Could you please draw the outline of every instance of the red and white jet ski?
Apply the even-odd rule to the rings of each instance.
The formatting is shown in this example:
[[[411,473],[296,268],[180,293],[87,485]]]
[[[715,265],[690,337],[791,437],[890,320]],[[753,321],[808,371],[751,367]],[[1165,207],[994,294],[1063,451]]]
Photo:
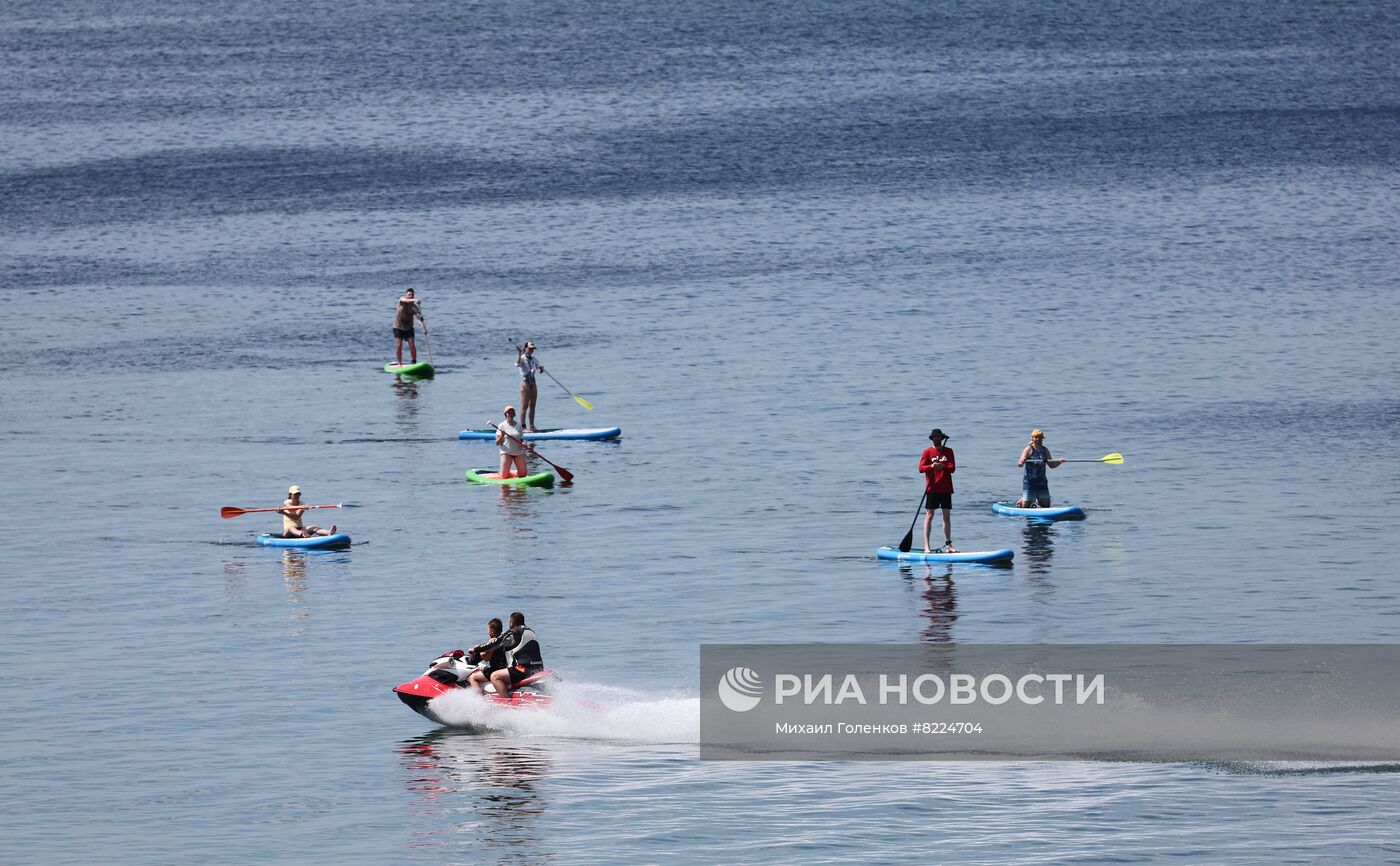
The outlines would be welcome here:
[[[468,678],[479,666],[473,656],[459,649],[444,654],[433,660],[426,671],[416,678],[396,686],[393,690],[404,704],[430,720],[442,724],[447,723],[432,711],[430,704],[434,699],[450,693],[470,689],[467,683]],[[506,695],[497,694],[489,680],[483,698],[486,702],[505,707],[542,709],[550,706],[555,700],[549,692],[550,686],[560,681],[551,669],[543,669],[522,680]]]

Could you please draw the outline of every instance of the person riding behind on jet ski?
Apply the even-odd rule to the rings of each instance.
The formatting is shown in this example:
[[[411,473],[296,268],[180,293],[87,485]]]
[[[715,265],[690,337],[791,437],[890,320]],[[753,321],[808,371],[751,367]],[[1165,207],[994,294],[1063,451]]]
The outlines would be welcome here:
[[[491,671],[490,680],[498,695],[506,695],[523,680],[544,669],[544,665],[537,635],[525,623],[523,613],[516,611],[509,616],[509,629],[497,639],[482,646],[479,653],[483,658],[498,650],[503,651],[505,656],[505,667]],[[477,684],[478,690],[483,690],[475,675],[469,681]]]
[[[471,648],[468,652],[468,661],[476,665],[485,660],[487,664],[485,669],[479,668],[471,673],[467,683],[479,692],[484,692],[484,686],[491,674],[506,666],[505,652],[498,647],[492,647],[500,638],[503,627],[500,618],[493,618],[487,623],[488,641]]]
[[[509,618],[510,627],[502,637],[502,647],[506,653],[506,667],[491,674],[491,681],[500,695],[505,695],[523,680],[543,670],[544,664],[537,634],[525,623],[523,612],[512,612]]]

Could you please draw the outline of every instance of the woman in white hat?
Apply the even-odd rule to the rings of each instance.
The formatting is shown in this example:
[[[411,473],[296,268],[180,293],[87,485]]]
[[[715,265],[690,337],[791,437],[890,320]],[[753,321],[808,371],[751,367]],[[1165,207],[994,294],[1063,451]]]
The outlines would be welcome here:
[[[284,501],[283,507],[278,513],[282,514],[283,524],[282,536],[286,538],[305,538],[320,536],[332,535],[336,533],[336,525],[332,525],[328,530],[315,525],[304,527],[302,515],[307,508],[301,504],[301,491],[298,485],[291,485],[288,492],[288,499]]]
[[[528,340],[517,353],[516,366],[521,376],[520,397],[521,407],[520,414],[521,428],[530,432],[537,432],[535,414],[538,392],[536,380],[536,374],[545,370],[534,356],[535,344]]]

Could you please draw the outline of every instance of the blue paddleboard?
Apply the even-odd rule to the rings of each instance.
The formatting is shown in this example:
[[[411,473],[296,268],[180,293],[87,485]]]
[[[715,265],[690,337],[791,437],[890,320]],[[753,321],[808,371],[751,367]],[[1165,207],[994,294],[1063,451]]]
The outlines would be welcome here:
[[[997,502],[992,504],[992,509],[999,514],[1006,516],[1025,517],[1040,520],[1084,519],[1086,515],[1082,508],[1078,506],[1069,506],[1038,508],[1027,508],[1017,507],[1007,502]]]
[[[264,546],[309,549],[321,549],[347,547],[351,545],[351,537],[347,534],[342,532],[326,536],[316,536],[308,538],[285,538],[277,535],[263,534],[257,536],[257,543]]]
[[[915,562],[942,563],[986,563],[1009,562],[1014,558],[1014,552],[1010,549],[1005,549],[986,551],[970,551],[954,553],[930,553],[926,554],[921,551],[902,552],[892,547],[881,547],[876,551],[879,559]]]
[[[525,433],[523,437],[526,441],[551,440],[606,440],[618,438],[622,432],[619,426],[609,428],[557,428]],[[473,429],[459,432],[459,439],[468,440],[494,440],[495,429]]]

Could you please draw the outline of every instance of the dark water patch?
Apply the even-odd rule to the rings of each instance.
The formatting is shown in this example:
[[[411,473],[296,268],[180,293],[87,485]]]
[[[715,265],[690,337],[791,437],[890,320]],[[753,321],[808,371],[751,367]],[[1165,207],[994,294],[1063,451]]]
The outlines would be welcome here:
[[[159,152],[0,175],[0,217],[17,223],[71,226],[260,213],[298,214],[316,211],[395,209],[410,200],[420,207],[529,198],[548,188],[546,168],[448,153],[416,153],[367,149],[272,147]]]
[[[365,212],[478,205],[824,186],[910,187],[932,191],[957,185],[1030,180],[1071,183],[1141,181],[1161,175],[1319,165],[1390,165],[1400,160],[1400,139],[1393,134],[1400,112],[1395,106],[1292,110],[1234,110],[1187,114],[1044,117],[973,116],[931,101],[880,99],[815,108],[740,112],[699,123],[644,127],[603,136],[572,155],[559,153],[550,161],[505,159],[447,150],[427,151],[332,147],[278,147],[167,151],[0,174],[0,218],[13,225],[71,227],[259,213],[288,215],[340,211]]]
[[[267,371],[284,370],[311,378],[317,371],[340,367],[358,367],[382,372],[382,365],[393,358],[394,342],[389,332],[388,315],[382,325],[348,323],[336,312],[307,310],[305,318],[295,314],[279,315],[271,305],[261,308],[262,316],[249,316],[249,307],[234,305],[232,313],[242,326],[213,333],[195,324],[185,332],[173,332],[154,321],[140,326],[143,336],[119,340],[96,340],[73,350],[63,344],[41,350],[44,365],[58,371],[105,374],[121,371],[180,372],[219,370]],[[494,359],[503,369],[510,369],[514,353],[501,337],[450,328],[431,342],[434,350],[445,357]],[[0,354],[0,361],[20,365],[33,360],[33,347],[13,343]],[[537,337],[537,344],[558,350],[587,343],[586,336],[574,339]],[[418,341],[420,360],[426,360],[426,348],[420,334]],[[417,383],[427,388],[428,379]],[[386,385],[392,380],[383,374]],[[452,368],[443,367],[446,376]]]
[[[1381,762],[1370,763],[1294,762],[1237,762],[1208,764],[1204,766],[1237,775],[1264,776],[1317,776],[1387,774],[1400,773],[1400,764]]]
[[[1161,423],[1168,429],[1208,428],[1255,432],[1287,432],[1306,439],[1341,443],[1363,434],[1373,436],[1377,434],[1389,438],[1400,436],[1400,400],[1389,398],[1349,401],[1292,400],[1278,401],[1241,400],[1204,406],[1187,412],[1164,416]]]
[[[10,5],[7,26],[0,28],[0,54],[18,58],[34,83],[173,83],[193,76],[203,87],[219,87],[225,77],[255,65],[269,71],[240,79],[243,85],[279,85],[266,99],[276,106],[298,99],[323,99],[345,88],[360,92],[458,90],[471,87],[516,91],[576,86],[605,87],[636,80],[670,81],[731,74],[733,67],[784,58],[886,51],[939,58],[974,45],[984,52],[1147,51],[1252,50],[1284,44],[1357,53],[1384,49],[1400,30],[1396,11],[1386,4],[1285,2],[1222,4],[1190,0],[1150,4],[1074,0],[1048,8],[1031,0],[995,3],[966,0],[943,4],[849,4],[833,0],[773,5],[726,0],[652,3],[642,7],[616,0],[588,3],[585,14],[558,0],[527,5],[434,3],[389,11],[371,3],[302,3],[292,7],[259,0],[229,3],[212,13],[188,1],[120,13],[98,4],[76,4],[59,20],[42,5],[26,1]],[[50,57],[82,56],[77,69],[54,68]]]
[[[62,256],[11,254],[3,258],[7,276],[7,289],[16,290],[121,285],[140,285],[153,287],[187,286],[207,280],[217,272],[206,263],[192,264],[157,264],[126,261],[119,257]]]
[[[356,438],[337,440],[326,440],[324,444],[332,445],[347,444],[405,443],[418,444],[435,444],[447,441],[456,441],[447,437],[373,437],[371,438]]]

